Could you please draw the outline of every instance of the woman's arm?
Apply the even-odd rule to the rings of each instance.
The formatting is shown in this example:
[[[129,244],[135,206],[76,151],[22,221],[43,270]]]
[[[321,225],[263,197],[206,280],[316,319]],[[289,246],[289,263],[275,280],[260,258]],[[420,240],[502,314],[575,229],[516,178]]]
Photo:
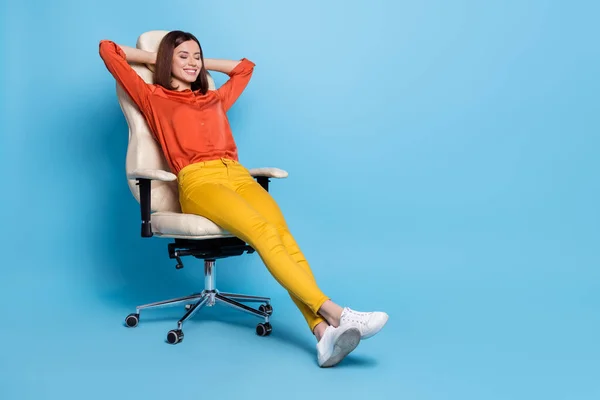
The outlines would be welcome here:
[[[132,63],[147,64],[156,64],[156,58],[157,54],[153,52],[150,52],[135,48],[117,44],[123,50],[126,55],[127,61]]]
[[[140,61],[142,62],[151,61],[150,55],[140,50],[120,46],[113,42],[108,40],[101,40],[99,46],[99,53],[109,71],[140,109],[144,109],[148,104],[148,99],[151,93],[150,88],[145,82],[129,64],[129,56],[133,58],[132,62]],[[125,52],[129,50],[129,54]]]
[[[209,64],[211,68],[215,68],[214,70],[220,71],[228,74],[230,78],[219,88],[216,90],[221,99],[223,106],[226,112],[230,108],[245,89],[253,73],[255,64],[244,57],[241,61],[219,60],[212,60]],[[208,65],[204,66],[208,69]]]
[[[232,70],[242,61],[238,60],[236,61],[234,60],[216,59],[204,58],[204,65],[207,70],[221,72],[229,75]]]

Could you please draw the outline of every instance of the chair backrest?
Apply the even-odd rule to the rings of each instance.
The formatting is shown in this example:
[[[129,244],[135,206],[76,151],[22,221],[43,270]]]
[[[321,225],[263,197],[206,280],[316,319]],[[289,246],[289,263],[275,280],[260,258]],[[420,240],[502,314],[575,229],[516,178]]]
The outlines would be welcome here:
[[[117,97],[129,128],[129,135],[126,159],[126,173],[139,169],[152,169],[170,172],[169,167],[158,143],[148,126],[145,119],[137,107],[119,84],[117,84]],[[181,212],[178,190],[177,181],[166,182],[160,181],[151,181],[151,212],[162,211]],[[161,40],[169,31],[149,31],[139,36],[135,47],[147,51],[156,52]],[[132,68],[149,84],[153,84],[153,72],[148,65],[131,64]],[[140,201],[139,187],[134,179],[128,179],[129,188],[136,200]],[[209,90],[214,90],[216,85],[209,74]]]

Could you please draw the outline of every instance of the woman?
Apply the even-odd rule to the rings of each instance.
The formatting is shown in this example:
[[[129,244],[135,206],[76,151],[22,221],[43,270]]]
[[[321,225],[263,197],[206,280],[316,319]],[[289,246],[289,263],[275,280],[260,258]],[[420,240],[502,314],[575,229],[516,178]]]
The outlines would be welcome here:
[[[199,42],[192,34],[180,31],[172,31],[163,38],[156,54],[102,40],[98,51],[108,70],[140,109],[160,145],[173,173],[177,175],[182,211],[203,216],[250,244],[258,253],[274,278],[286,289],[306,320],[317,341],[318,364],[322,367],[334,366],[357,347],[360,341],[376,334],[387,323],[388,315],[382,312],[362,313],[335,304],[319,288],[304,257],[289,230],[279,208],[268,192],[261,187],[238,161],[237,148],[231,132],[226,113],[245,89],[253,73],[254,63],[244,58],[239,61],[204,58]],[[130,67],[129,63],[154,64],[154,84],[148,84]],[[222,72],[231,77],[218,90],[208,90],[207,70]]]

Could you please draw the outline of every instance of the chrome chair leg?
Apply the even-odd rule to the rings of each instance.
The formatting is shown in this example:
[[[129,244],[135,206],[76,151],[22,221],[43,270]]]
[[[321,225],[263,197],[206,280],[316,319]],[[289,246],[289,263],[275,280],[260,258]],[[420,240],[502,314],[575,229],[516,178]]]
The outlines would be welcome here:
[[[159,308],[178,305],[179,304],[193,302],[191,301],[202,299],[205,295],[203,290],[203,292],[196,294],[191,295],[168,300],[160,301],[143,305],[136,307],[137,312],[139,315],[140,310],[147,309],[155,308]]]
[[[256,333],[260,336],[268,336],[272,331],[272,327],[270,323],[270,316],[272,315],[273,309],[269,303],[260,306],[258,310],[248,306],[222,294],[216,294],[215,298],[217,301],[235,309],[245,312],[258,317],[264,318],[265,322],[263,323],[259,323],[256,328]],[[266,298],[265,302],[269,301],[271,300]],[[256,297],[253,301],[257,301]]]
[[[219,295],[235,300],[239,300],[247,302],[254,302],[270,304],[270,298],[264,297],[254,296],[239,294],[230,293],[218,292]]]
[[[207,297],[204,290],[202,293],[166,300],[150,303],[142,305],[136,307],[136,312],[128,315],[125,320],[126,326],[131,327],[136,327],[139,323],[140,310],[145,310],[157,308],[169,307],[185,303],[188,303],[196,301],[196,305],[201,302]],[[189,310],[195,307],[191,307]]]
[[[265,322],[269,322],[269,316],[271,315],[266,312],[257,310],[220,294],[216,294],[215,299],[220,302],[231,307],[259,317],[265,318]]]
[[[192,318],[208,301],[210,297],[206,294],[204,294],[201,300],[194,304],[192,306],[187,312],[178,322],[178,329],[182,329],[183,323]]]
[[[167,342],[171,344],[176,344],[182,341],[184,337],[183,330],[182,332],[183,323],[187,321],[209,301],[210,295],[206,293],[203,293],[201,300],[200,300],[191,306],[186,313],[178,322],[178,328],[170,331],[167,334]]]

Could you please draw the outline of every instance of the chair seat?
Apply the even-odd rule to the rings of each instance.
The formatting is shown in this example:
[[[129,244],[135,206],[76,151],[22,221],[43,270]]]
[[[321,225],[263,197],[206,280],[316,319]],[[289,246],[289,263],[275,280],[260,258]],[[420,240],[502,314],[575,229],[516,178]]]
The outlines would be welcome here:
[[[153,234],[160,237],[190,239],[196,239],[201,240],[234,236],[222,229],[207,218],[198,215],[173,212],[164,212],[162,211],[151,214],[151,223]]]

